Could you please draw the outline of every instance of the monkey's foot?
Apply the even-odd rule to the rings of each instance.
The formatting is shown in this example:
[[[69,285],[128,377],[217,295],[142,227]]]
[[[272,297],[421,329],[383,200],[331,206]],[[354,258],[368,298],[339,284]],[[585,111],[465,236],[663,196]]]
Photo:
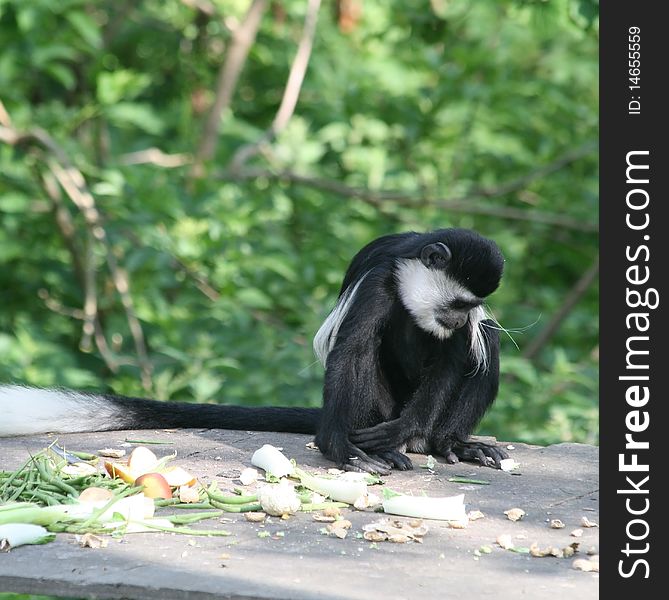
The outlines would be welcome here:
[[[456,442],[449,448],[442,453],[448,463],[453,464],[457,463],[461,460],[478,462],[483,466],[501,469],[501,460],[509,458],[508,453],[503,449],[495,445],[486,444],[481,442],[467,441],[469,442]]]

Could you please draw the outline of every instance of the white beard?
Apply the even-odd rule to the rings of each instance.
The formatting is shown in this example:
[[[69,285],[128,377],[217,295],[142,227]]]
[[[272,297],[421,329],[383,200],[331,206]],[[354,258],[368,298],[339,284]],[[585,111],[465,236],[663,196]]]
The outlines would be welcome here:
[[[418,259],[401,259],[397,261],[396,278],[401,302],[413,318],[418,327],[441,340],[447,340],[456,330],[446,328],[437,321],[436,316],[438,311],[456,299],[468,302],[476,302],[481,300],[460,283],[442,271],[428,268]],[[467,327],[469,328],[471,341],[470,350],[478,369],[482,368],[486,371],[488,360],[484,335],[480,322],[487,317],[483,306],[478,306],[469,311]]]

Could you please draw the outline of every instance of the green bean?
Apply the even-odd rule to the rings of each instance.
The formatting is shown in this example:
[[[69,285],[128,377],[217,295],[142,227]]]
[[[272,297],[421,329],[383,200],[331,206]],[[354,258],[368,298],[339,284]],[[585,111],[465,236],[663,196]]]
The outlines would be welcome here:
[[[75,498],[79,497],[79,492],[74,488],[56,477],[49,474],[49,465],[39,460],[36,465],[41,477],[46,483],[50,483],[58,487],[67,494]]]
[[[23,484],[17,487],[11,495],[7,498],[7,502],[11,502],[16,500],[23,492],[27,487],[28,486],[28,482],[24,482]]]
[[[223,511],[219,510],[217,511],[210,511],[184,515],[167,515],[159,517],[164,518],[177,525],[180,524],[190,524],[205,519],[215,518],[221,515]]]
[[[213,499],[209,500],[213,506],[222,510],[226,512],[231,512],[238,513],[245,512],[260,511],[262,508],[259,503],[233,504],[219,502]]]
[[[235,496],[227,496],[214,492],[209,489],[205,491],[211,500],[214,500],[220,503],[231,504],[246,504],[256,502],[258,498],[257,495],[253,495],[243,496],[239,495]]]
[[[24,465],[17,470],[12,473],[9,477],[3,484],[2,488],[0,488],[0,493],[4,492],[5,489],[9,487],[9,486],[28,466],[32,462],[32,458],[27,461]]]

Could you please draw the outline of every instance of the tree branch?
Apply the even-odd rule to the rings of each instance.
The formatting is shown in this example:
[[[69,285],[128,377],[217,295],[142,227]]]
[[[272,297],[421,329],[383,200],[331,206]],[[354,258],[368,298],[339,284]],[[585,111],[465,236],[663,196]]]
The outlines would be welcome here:
[[[262,177],[310,187],[333,193],[343,197],[359,199],[378,208],[383,208],[384,203],[391,202],[397,205],[416,208],[424,206],[436,207],[453,212],[468,214],[478,214],[512,220],[531,222],[585,232],[597,232],[598,224],[571,218],[567,216],[535,210],[474,202],[481,199],[488,199],[508,194],[522,189],[532,182],[555,172],[593,152],[596,148],[596,143],[588,143],[579,148],[566,152],[555,160],[522,176],[494,187],[476,188],[466,195],[447,198],[432,198],[391,190],[372,190],[365,188],[351,187],[336,180],[302,175],[289,170],[275,172],[265,169],[247,169],[240,171],[229,170],[219,175],[224,180],[250,180]]]
[[[222,112],[229,107],[239,78],[250,49],[256,37],[264,13],[268,4],[267,0],[253,0],[242,22],[233,32],[232,39],[223,64],[218,75],[215,100],[207,118],[191,172],[191,177],[201,177],[203,173],[203,163],[212,158],[215,151]]]
[[[128,324],[134,342],[144,388],[148,391],[152,388],[151,376],[152,366],[147,353],[144,333],[134,308],[134,304],[129,289],[127,274],[119,266],[103,225],[101,216],[96,206],[94,198],[88,189],[82,173],[73,165],[64,151],[46,131],[36,128],[26,132],[20,132],[10,127],[0,126],[0,140],[12,145],[35,144],[48,150],[48,155],[45,159],[46,167],[69,198],[82,214],[90,235],[104,247],[107,264],[113,282],[125,311]],[[91,303],[90,281],[90,276],[85,273],[90,266],[79,263],[82,270],[82,280],[85,292],[87,306],[84,311],[88,316],[97,310]],[[86,336],[86,319],[84,332]]]
[[[535,358],[557,332],[564,321],[587,291],[598,275],[599,269],[599,257],[596,257],[592,264],[576,283],[567,295],[563,303],[547,325],[528,346],[523,353],[523,357],[531,360]]]
[[[278,133],[284,129],[294,113],[306,72],[311,54],[321,0],[309,0],[302,33],[290,71],[279,108],[271,125],[263,135],[257,141],[243,146],[237,150],[230,163],[230,171],[239,171],[250,158],[260,152],[262,146],[270,142]]]
[[[83,310],[72,312],[69,316],[80,319],[92,324],[94,339],[99,352],[110,371],[114,373],[118,371],[118,362],[110,350],[98,315],[94,284],[95,276],[89,272],[89,267],[93,265],[92,256],[88,254],[88,264],[86,269],[80,259],[81,250],[75,235],[75,228],[69,212],[63,204],[60,189],[53,175],[49,172],[45,172],[42,177],[44,189],[52,204],[58,228],[71,256],[76,279],[77,278],[86,298],[85,302],[89,310],[88,314]],[[64,314],[66,314],[58,310],[59,303],[49,297],[48,291],[44,290],[40,295],[49,309]],[[90,346],[83,337],[80,345],[84,351],[90,351]],[[95,299],[88,305],[88,298],[92,293]],[[90,280],[91,274],[93,279],[92,286]],[[88,334],[84,331],[84,337]]]

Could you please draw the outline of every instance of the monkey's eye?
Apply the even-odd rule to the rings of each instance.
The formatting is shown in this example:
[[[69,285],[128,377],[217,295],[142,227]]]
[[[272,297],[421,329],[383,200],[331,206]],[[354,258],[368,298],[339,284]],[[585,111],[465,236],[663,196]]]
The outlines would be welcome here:
[[[450,249],[444,244],[440,242],[427,245],[421,251],[420,258],[422,262],[426,267],[440,270],[445,269],[452,256]]]

